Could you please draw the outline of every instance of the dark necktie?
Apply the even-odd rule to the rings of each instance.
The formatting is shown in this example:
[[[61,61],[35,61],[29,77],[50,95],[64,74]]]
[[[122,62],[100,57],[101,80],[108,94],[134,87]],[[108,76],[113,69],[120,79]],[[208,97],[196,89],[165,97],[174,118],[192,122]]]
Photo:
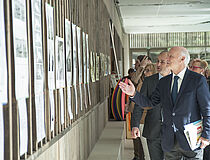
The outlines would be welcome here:
[[[171,94],[172,94],[173,105],[174,104],[175,104],[176,99],[178,92],[178,81],[179,77],[178,76],[174,76],[174,81]]]

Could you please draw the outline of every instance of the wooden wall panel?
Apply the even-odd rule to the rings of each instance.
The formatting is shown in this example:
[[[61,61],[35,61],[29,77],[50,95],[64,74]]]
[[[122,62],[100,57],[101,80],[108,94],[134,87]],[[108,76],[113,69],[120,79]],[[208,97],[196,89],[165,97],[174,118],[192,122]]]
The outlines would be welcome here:
[[[35,98],[34,87],[34,68],[33,66],[34,62],[32,29],[31,0],[27,0],[27,30],[29,57],[29,97],[27,100],[28,128],[29,141],[28,146],[28,156],[32,155],[34,151],[37,151],[44,144],[49,142],[56,136],[74,123],[78,118],[82,116],[93,107],[104,100],[110,94],[109,87],[109,76],[101,76],[100,81],[90,82],[91,106],[89,102],[86,110],[83,102],[80,104],[80,96],[84,97],[84,89],[80,92],[78,85],[71,87],[72,94],[71,98],[72,102],[73,119],[71,121],[68,113],[67,88],[63,88],[64,94],[64,125],[61,125],[60,120],[60,92],[57,88],[53,91],[55,104],[55,124],[53,133],[50,129],[50,112],[49,95],[48,80],[48,74],[47,43],[47,30],[46,26],[45,3],[46,2],[54,7],[54,35],[65,38],[65,19],[69,20],[76,25],[80,27],[82,32],[88,33],[88,44],[89,51],[99,54],[101,53],[110,56],[110,37],[109,24],[110,18],[103,0],[42,0],[42,34],[44,65],[44,69],[45,75],[44,79],[45,111],[45,121],[46,137],[39,145],[37,141],[36,128]],[[13,33],[11,11],[11,4],[12,0],[5,1],[5,15],[6,41],[8,64],[8,86],[9,100],[8,104],[4,106],[4,113],[5,127],[8,130],[5,130],[5,160],[20,159],[19,150],[19,120],[17,108],[17,104],[15,94],[15,83],[13,43]],[[118,36],[115,37],[117,52],[121,53],[122,46]],[[78,93],[78,115],[76,115],[75,96],[75,89]],[[87,87],[87,84],[82,84],[82,88]],[[83,110],[80,110],[80,105],[83,105]],[[88,93],[86,89],[86,96]],[[77,75],[77,81],[78,79],[78,73]]]

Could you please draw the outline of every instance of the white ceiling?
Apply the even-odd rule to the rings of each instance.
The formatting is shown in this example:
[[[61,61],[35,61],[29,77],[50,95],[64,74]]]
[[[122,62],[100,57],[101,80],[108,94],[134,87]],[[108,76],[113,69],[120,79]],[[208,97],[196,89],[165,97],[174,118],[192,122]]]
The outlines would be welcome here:
[[[126,33],[155,33],[178,32],[193,32],[206,31],[210,31],[210,0],[115,0],[118,1],[117,5],[119,9],[123,23],[123,27]]]

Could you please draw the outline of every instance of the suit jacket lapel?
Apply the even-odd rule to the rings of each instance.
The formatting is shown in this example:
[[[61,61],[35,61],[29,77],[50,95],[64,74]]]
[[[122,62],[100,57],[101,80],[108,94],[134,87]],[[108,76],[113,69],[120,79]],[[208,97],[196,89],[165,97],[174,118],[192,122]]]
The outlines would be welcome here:
[[[188,68],[185,73],[184,77],[182,81],[182,83],[179,90],[175,103],[175,105],[173,106],[175,106],[180,98],[182,93],[184,89],[187,85],[189,83],[188,79],[188,75],[189,71]]]
[[[171,105],[169,105],[173,107],[173,103],[171,95],[171,85],[173,76],[172,75],[174,74],[170,74],[169,79],[167,81],[167,85],[168,89],[167,87],[167,93],[169,96],[169,100]]]
[[[159,81],[158,82],[159,78],[159,74],[158,73],[154,75],[153,76],[150,80],[149,83],[150,83],[150,87],[156,87],[156,85],[157,85]]]

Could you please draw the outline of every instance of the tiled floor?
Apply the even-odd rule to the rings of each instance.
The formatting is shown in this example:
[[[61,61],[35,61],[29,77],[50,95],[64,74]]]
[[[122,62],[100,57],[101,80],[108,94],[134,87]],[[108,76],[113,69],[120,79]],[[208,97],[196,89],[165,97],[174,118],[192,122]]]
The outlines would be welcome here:
[[[123,160],[132,160],[134,154],[133,153],[133,143],[132,139],[125,139],[125,143],[124,146],[125,144],[124,148],[125,146],[124,151],[124,155]]]

